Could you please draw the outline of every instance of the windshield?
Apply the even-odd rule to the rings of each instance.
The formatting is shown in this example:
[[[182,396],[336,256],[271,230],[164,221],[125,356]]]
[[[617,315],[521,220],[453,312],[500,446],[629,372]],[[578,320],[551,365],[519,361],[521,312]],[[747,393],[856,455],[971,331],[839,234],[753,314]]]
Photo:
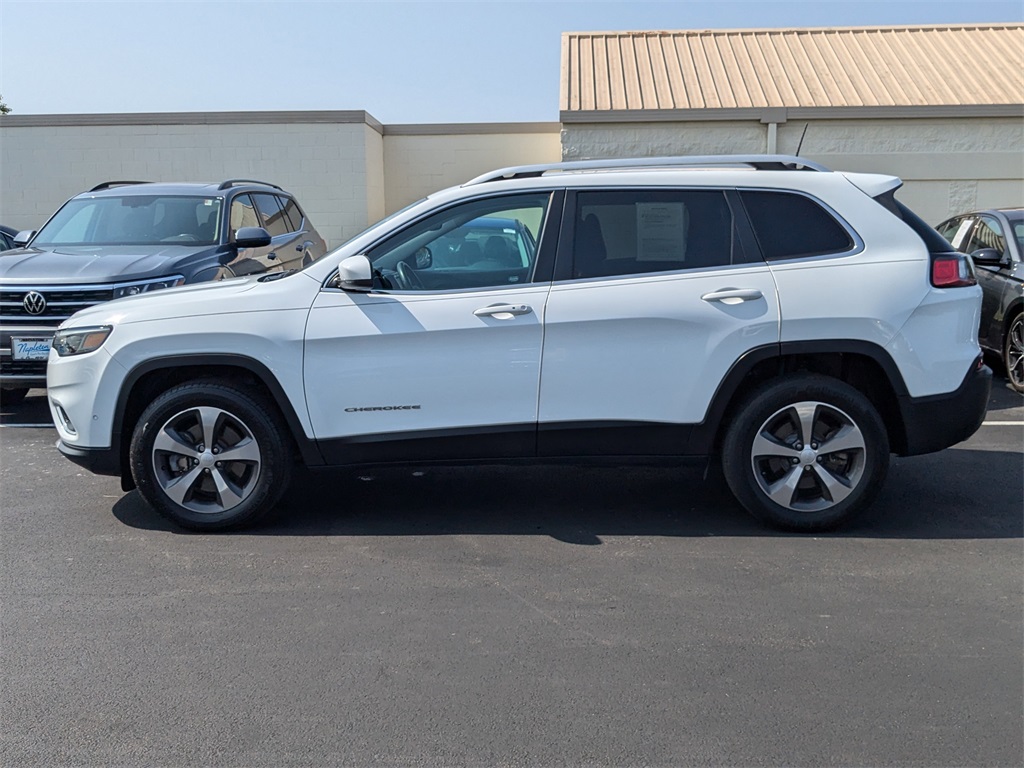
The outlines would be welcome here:
[[[32,242],[32,246],[117,245],[152,245],[156,244],[211,245],[218,243],[220,227],[221,198],[143,195],[117,197],[75,198],[66,203],[39,232]]]

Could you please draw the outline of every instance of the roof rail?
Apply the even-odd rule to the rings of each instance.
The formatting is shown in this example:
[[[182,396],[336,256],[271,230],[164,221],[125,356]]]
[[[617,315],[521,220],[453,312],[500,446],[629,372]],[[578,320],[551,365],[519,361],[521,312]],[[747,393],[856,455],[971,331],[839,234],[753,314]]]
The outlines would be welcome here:
[[[283,191],[283,190],[280,186],[259,180],[237,178],[239,179],[229,179],[224,181],[218,186],[218,190],[223,190],[228,188],[237,184],[257,184],[274,188]]]
[[[538,177],[547,173],[610,169],[694,167],[715,167],[744,166],[758,170],[808,170],[822,172],[830,172],[829,168],[815,162],[789,155],[738,155],[718,155],[585,160],[504,168],[487,173],[466,182],[463,186],[467,186],[505,179]]]
[[[123,180],[110,180],[97,185],[90,189],[89,192],[101,191],[112,187],[119,186],[152,183],[147,181]]]

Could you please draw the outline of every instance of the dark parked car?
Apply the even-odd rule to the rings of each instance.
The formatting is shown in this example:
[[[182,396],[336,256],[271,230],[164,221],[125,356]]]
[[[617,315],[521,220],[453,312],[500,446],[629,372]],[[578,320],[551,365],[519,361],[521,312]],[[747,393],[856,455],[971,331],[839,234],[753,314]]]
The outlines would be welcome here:
[[[8,226],[0,225],[0,251],[8,250],[14,248],[14,239],[18,231]]]
[[[984,290],[979,339],[981,347],[1001,355],[1011,387],[1024,394],[1024,207],[979,211],[956,216],[938,225],[936,229],[959,251],[970,254],[975,264],[978,281]]]
[[[171,287],[257,273],[298,269],[323,256],[327,247],[292,195],[273,184],[234,178],[220,183],[157,183],[126,181],[108,181],[68,200],[38,232],[20,232],[15,239],[16,249],[0,253],[0,398],[7,404],[21,400],[29,388],[45,386],[46,365],[52,337],[57,325],[77,311],[105,301]]]

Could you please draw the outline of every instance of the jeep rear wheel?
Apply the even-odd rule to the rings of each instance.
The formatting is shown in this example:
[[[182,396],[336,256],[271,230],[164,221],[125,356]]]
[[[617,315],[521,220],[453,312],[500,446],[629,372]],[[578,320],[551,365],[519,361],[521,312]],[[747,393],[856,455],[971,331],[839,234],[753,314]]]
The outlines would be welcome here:
[[[744,507],[756,517],[784,529],[803,531],[827,530],[839,526],[869,506],[877,495],[888,469],[889,448],[886,430],[876,409],[864,395],[839,380],[806,374],[767,386],[741,404],[726,433],[722,451],[723,470],[731,490]]]
[[[219,530],[252,523],[271,509],[287,485],[291,461],[274,405],[223,382],[201,381],[177,386],[160,395],[144,412],[135,429],[130,450],[131,470],[139,491],[156,510],[182,527],[202,531]]]

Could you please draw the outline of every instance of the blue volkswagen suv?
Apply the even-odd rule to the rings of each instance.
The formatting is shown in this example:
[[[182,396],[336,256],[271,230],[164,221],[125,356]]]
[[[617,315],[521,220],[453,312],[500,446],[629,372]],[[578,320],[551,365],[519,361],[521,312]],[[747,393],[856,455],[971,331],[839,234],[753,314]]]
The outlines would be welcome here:
[[[232,179],[217,183],[158,183],[110,180],[68,200],[38,232],[19,232],[14,239],[15,249],[0,253],[0,397],[7,406],[20,401],[31,387],[44,387],[50,343],[57,325],[80,309],[109,300],[182,285],[251,274],[297,269],[323,256],[327,246],[293,196],[276,185],[245,179]]]

